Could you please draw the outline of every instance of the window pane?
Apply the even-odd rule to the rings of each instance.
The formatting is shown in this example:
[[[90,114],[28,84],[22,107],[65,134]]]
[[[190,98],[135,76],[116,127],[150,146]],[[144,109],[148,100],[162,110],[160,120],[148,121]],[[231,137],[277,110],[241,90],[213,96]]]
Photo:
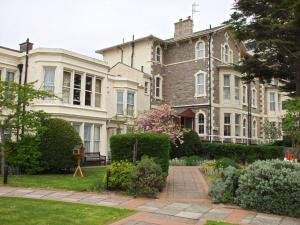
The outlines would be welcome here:
[[[62,99],[63,103],[70,103],[70,93],[71,77],[71,73],[66,71],[64,71],[63,74],[63,90]]]
[[[73,122],[73,127],[78,134],[80,133],[80,124],[74,123]]]
[[[132,93],[127,93],[127,114],[129,115],[133,115],[134,111],[134,94]]]
[[[101,107],[101,94],[97,93],[95,93],[95,107]]]
[[[230,87],[230,75],[224,75],[224,86]]]
[[[154,80],[156,80],[155,85],[156,87],[155,92],[156,94],[155,95],[156,97],[160,97],[160,93],[161,79],[159,77],[155,77],[157,78]]]
[[[73,104],[76,105],[80,105],[80,101],[81,89],[81,75],[77,74],[75,74],[74,79],[74,85],[73,100]]]
[[[92,151],[96,152],[100,152],[100,126],[96,125],[94,127],[94,150]]]
[[[117,113],[119,114],[123,114],[123,92],[119,91],[117,93]]]
[[[198,117],[199,123],[204,123],[204,116],[201,112],[201,114],[199,114],[199,119]]]
[[[55,72],[55,68],[51,67],[45,67],[44,70],[45,70],[44,79],[44,90],[46,90],[52,93],[54,93],[54,86]]]
[[[6,81],[14,81],[14,72],[7,71],[6,76]],[[0,74],[1,76],[1,72]]]
[[[86,76],[85,92],[85,105],[89,106],[91,105],[92,89],[92,77]]]
[[[241,120],[241,115],[239,114],[235,114],[235,134],[236,136],[240,136],[240,132]]]
[[[91,140],[91,125],[85,124],[84,127],[84,143],[85,151],[87,152],[91,152],[90,146]]]
[[[100,79],[96,79],[96,84],[95,91],[101,93],[101,80]]]
[[[239,101],[240,99],[240,78],[239,77],[235,77],[235,100]]]

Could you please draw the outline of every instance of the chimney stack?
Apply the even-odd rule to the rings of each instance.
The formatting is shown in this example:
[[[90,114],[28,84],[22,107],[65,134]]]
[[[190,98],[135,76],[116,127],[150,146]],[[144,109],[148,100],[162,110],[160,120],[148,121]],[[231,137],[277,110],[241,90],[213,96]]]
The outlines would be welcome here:
[[[190,16],[185,20],[180,19],[178,23],[177,21],[174,25],[175,27],[174,34],[174,38],[182,38],[189,35],[193,34],[193,21]]]
[[[20,48],[20,52],[26,52],[27,42],[26,42],[19,44]],[[33,43],[29,42],[28,45],[28,49],[29,51],[33,49]]]

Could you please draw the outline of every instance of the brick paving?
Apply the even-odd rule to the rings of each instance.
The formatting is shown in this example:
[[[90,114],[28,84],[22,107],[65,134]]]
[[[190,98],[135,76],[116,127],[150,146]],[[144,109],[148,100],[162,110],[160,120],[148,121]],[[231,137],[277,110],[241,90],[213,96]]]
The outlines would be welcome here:
[[[205,224],[206,220],[219,220],[244,225],[300,225],[300,219],[293,218],[268,214],[258,213],[241,209],[237,207],[230,207],[222,204],[216,205],[212,203],[207,195],[208,187],[202,175],[196,167],[170,167],[170,169],[167,186],[158,199],[136,198],[121,195],[109,192],[98,193],[80,192],[57,190],[43,189],[21,188],[5,186],[0,186],[0,196],[6,196],[63,201],[86,204],[97,205],[130,209],[134,209],[138,211],[136,214],[113,223],[113,225],[189,225],[187,224],[201,225]]]

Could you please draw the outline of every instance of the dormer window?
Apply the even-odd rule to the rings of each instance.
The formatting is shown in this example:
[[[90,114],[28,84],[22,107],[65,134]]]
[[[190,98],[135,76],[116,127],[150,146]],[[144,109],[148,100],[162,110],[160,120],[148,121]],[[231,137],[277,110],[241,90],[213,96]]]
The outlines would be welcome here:
[[[200,59],[205,57],[205,45],[204,41],[201,40],[197,42],[195,47],[196,59]]]
[[[162,50],[160,46],[156,46],[155,51],[155,62],[160,63],[162,62]]]

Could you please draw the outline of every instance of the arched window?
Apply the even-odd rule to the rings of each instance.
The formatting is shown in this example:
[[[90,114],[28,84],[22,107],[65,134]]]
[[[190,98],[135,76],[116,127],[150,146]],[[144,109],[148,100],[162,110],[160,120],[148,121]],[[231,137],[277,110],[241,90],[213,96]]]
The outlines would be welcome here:
[[[204,41],[198,41],[196,44],[195,51],[196,55],[196,59],[204,58],[205,56],[205,45]]]
[[[256,120],[253,120],[252,131],[252,136],[253,138],[257,137],[257,125]]]
[[[201,135],[205,134],[205,117],[203,113],[199,113],[198,116],[198,132],[200,135],[203,134]]]
[[[155,51],[155,61],[159,63],[161,63],[162,59],[162,50],[160,46],[156,46]]]
[[[229,63],[229,46],[226,44],[224,47],[224,61],[225,63]]]
[[[247,120],[245,117],[243,120],[243,136],[246,137],[247,135]]]

